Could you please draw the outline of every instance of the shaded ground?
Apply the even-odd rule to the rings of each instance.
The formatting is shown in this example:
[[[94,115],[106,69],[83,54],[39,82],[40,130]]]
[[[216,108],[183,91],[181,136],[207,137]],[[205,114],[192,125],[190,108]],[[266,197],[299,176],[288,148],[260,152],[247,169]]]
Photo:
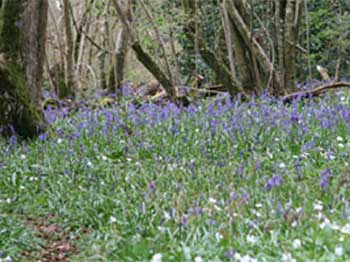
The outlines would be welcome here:
[[[36,219],[30,218],[26,220],[26,224],[33,229],[36,233],[37,237],[41,239],[45,244],[42,249],[34,254],[33,252],[27,252],[22,255],[25,257],[31,258],[35,258],[40,262],[69,262],[71,255],[77,254],[77,250],[75,245],[72,240],[69,233],[60,225],[55,223],[50,223],[51,218],[45,219]]]

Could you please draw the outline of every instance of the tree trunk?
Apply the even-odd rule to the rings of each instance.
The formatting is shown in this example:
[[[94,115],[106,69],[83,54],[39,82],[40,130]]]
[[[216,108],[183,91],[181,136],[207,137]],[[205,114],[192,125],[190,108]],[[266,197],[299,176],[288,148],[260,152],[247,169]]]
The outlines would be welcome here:
[[[27,52],[24,52],[24,62],[26,66],[26,75],[28,88],[29,88],[32,100],[36,103],[36,107],[41,105],[42,88],[42,81],[45,58],[45,50],[46,34],[47,22],[48,4],[47,0],[37,0],[35,1],[31,1],[26,8],[24,16],[24,39],[27,39],[24,43],[24,48]]]
[[[177,89],[172,82],[169,77],[164,72],[155,60],[145,51],[141,45],[139,40],[137,38],[137,34],[134,29],[130,24],[127,17],[123,11],[120,4],[119,0],[114,0],[113,2],[116,10],[125,28],[128,32],[130,36],[129,36],[132,43],[131,46],[136,55],[137,58],[145,67],[161,84],[165,90],[168,95],[169,95],[173,102],[177,102]],[[134,1],[130,0],[128,1]]]
[[[75,96],[75,90],[74,67],[74,58],[73,54],[74,48],[74,44],[72,28],[71,18],[69,10],[69,0],[63,0],[64,16],[64,24],[66,40],[66,56],[65,79],[65,86],[59,90],[59,94],[58,94],[60,98],[68,98],[66,97],[74,98]]]
[[[124,74],[128,49],[129,37],[130,39],[129,32],[124,28],[122,28],[119,33],[118,35],[116,47],[115,58],[115,63],[110,72],[110,81],[109,86],[111,94],[112,93],[117,93],[118,91],[121,87],[124,79]]]
[[[236,60],[235,61],[237,66],[237,70],[240,78],[242,87],[246,90],[254,90],[256,86],[252,71],[253,67],[250,58],[248,50],[244,43],[244,41],[240,35],[240,34],[236,27],[234,22],[228,13],[231,7],[234,3],[228,0],[224,0],[224,6],[225,10],[228,16],[228,22],[230,22],[230,26],[232,38],[232,47],[234,55]]]
[[[5,2],[1,10],[0,49],[1,56],[0,63],[0,125],[3,135],[10,135],[13,130],[25,138],[34,137],[43,129],[44,123],[38,105],[40,101],[44,56],[44,49],[46,36],[47,8],[48,4],[47,0],[12,0]]]
[[[296,48],[298,39],[298,34],[301,14],[303,7],[303,0],[288,0],[287,2],[285,16],[285,44],[284,42],[285,50],[285,56],[284,60],[285,64],[284,69],[285,75],[284,79],[285,83],[284,91],[288,93],[295,90],[296,82],[296,58],[297,52]]]
[[[220,82],[231,95],[231,96],[235,96],[243,91],[234,78],[230,71],[223,62],[219,59],[215,53],[208,48],[203,38],[196,30],[195,22],[197,14],[195,1],[191,0],[182,0],[183,4],[185,13],[186,14],[187,24],[185,32],[187,38],[191,40],[193,46],[195,46],[195,40],[198,44],[199,50],[201,57],[204,61],[213,71],[216,79],[220,80]],[[194,38],[197,33],[198,38],[197,40]]]
[[[120,31],[118,35],[116,46],[114,61],[115,60],[113,67],[110,71],[109,80],[109,91],[112,93],[118,93],[121,87],[124,80],[124,75],[126,64],[126,59],[129,48],[130,33],[124,25]],[[132,24],[132,9],[133,1],[128,0],[124,0],[124,7],[124,11],[126,19]]]

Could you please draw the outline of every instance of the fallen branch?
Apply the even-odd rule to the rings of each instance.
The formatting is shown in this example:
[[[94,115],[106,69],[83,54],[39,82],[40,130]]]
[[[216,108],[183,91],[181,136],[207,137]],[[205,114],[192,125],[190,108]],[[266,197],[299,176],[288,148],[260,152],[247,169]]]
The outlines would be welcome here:
[[[331,83],[328,83],[313,89],[296,92],[287,95],[282,97],[283,102],[288,103],[295,99],[301,99],[311,97],[316,97],[321,95],[327,92],[327,91],[343,87],[350,87],[350,82],[335,82]]]

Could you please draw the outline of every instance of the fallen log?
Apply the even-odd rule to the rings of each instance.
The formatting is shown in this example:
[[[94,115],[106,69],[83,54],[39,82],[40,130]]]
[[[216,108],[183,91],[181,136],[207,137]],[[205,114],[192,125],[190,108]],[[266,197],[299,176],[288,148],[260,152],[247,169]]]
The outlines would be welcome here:
[[[282,101],[285,103],[289,103],[293,101],[295,99],[302,99],[312,97],[317,97],[331,90],[332,90],[343,87],[350,87],[350,82],[331,82],[333,83],[328,83],[312,89],[300,91],[289,94],[282,97]]]

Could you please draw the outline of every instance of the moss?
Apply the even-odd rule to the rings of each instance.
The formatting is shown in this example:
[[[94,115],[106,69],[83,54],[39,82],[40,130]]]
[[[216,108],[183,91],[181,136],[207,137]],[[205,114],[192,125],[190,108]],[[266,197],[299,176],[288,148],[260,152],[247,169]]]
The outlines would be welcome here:
[[[63,70],[60,70],[57,74],[57,80],[56,78],[57,84],[57,93],[60,99],[66,98],[70,95],[69,90],[65,82],[65,75]]]
[[[18,50],[20,50],[21,44],[21,36],[20,29],[22,25],[22,21],[20,16],[23,12],[23,0],[10,0],[12,1],[7,1],[2,11],[1,16],[2,25],[1,23],[0,48],[2,52],[12,59],[16,59],[19,54]]]
[[[40,114],[33,102],[31,101],[27,87],[24,73],[21,67],[13,63],[9,63],[6,65],[2,65],[0,69],[0,92],[5,95],[0,97],[0,111],[5,113],[0,115],[0,126],[5,127],[4,134],[9,134],[9,127],[12,126],[17,133],[24,138],[33,137],[39,134],[41,126],[41,119]]]

